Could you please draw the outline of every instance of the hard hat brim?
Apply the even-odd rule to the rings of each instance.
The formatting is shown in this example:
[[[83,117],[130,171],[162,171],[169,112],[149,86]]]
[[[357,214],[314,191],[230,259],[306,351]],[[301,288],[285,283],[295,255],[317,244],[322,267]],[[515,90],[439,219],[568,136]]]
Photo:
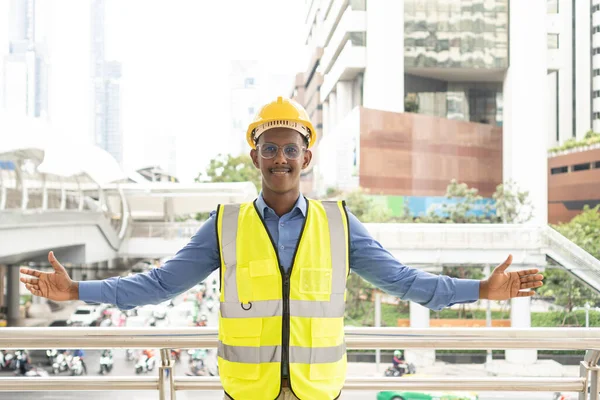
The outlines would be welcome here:
[[[256,149],[255,141],[263,134],[267,131],[279,127],[283,127],[293,129],[305,137],[306,137],[309,143],[307,148],[311,148],[314,144],[316,140],[316,133],[312,124],[307,121],[292,119],[271,119],[269,120],[264,120],[256,122],[250,124],[247,131],[247,141],[251,148]],[[258,131],[259,135],[255,135]]]

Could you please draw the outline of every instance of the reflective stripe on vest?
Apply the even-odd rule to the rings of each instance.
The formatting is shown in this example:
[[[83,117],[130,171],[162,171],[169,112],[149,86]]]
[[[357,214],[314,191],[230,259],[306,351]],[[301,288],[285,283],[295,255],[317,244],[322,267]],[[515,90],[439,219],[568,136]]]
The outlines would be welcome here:
[[[263,218],[247,204],[219,206],[217,218],[218,235],[222,262],[222,290],[220,308],[218,355],[224,389],[233,398],[261,399],[278,396],[281,377],[279,367],[282,357],[281,333],[268,328],[275,326],[281,328],[284,304],[281,287],[278,298],[273,298],[274,267],[279,269],[275,245],[270,243],[266,246],[264,242],[269,239],[266,227],[256,224]],[[303,338],[302,343],[288,345],[290,383],[295,394],[301,399],[324,399],[335,398],[344,384],[346,361],[346,348],[343,338],[343,324],[346,280],[348,273],[349,235],[344,205],[340,202],[317,202],[309,200],[305,227],[299,241],[291,273],[292,293],[289,299],[290,338],[294,330],[297,338]],[[272,295],[256,294],[264,276],[271,284],[264,288]],[[247,380],[243,388],[239,379]],[[243,264],[237,264],[241,253]],[[254,248],[252,240],[259,240]]]

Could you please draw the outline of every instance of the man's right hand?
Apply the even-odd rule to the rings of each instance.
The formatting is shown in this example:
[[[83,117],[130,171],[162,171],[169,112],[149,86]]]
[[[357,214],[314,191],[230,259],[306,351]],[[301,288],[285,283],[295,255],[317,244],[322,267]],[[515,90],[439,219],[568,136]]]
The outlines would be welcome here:
[[[21,267],[20,272],[31,277],[21,277],[20,280],[33,295],[44,297],[56,301],[79,300],[78,282],[72,280],[67,273],[64,267],[57,260],[51,250],[48,255],[48,260],[55,271],[51,273],[39,271]]]

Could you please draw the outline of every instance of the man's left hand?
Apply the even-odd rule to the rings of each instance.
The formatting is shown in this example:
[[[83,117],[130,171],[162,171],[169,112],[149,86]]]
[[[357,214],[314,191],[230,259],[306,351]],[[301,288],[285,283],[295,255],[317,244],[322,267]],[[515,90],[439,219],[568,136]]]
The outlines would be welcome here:
[[[490,277],[480,282],[480,299],[499,300],[505,300],[516,297],[528,297],[534,295],[536,291],[530,290],[523,289],[531,289],[543,286],[543,275],[539,274],[539,269],[534,269],[524,270],[516,272],[505,272],[512,262],[512,255],[509,255],[505,262],[495,268]]]

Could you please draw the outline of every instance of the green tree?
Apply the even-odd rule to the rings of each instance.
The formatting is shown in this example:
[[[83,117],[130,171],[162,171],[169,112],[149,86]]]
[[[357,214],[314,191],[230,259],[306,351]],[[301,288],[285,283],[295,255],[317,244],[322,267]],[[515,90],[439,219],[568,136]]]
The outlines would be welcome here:
[[[498,185],[493,196],[495,203],[496,216],[495,220],[490,222],[515,223],[523,223],[529,221],[533,215],[533,206],[528,191],[520,191],[514,181],[510,180],[505,184]]]
[[[210,160],[205,172],[200,174],[195,178],[195,182],[252,182],[256,187],[259,192],[261,189],[261,184],[262,180],[260,170],[255,167],[249,155],[242,155],[235,157],[228,155],[219,154],[216,158]],[[196,213],[195,220],[204,221],[209,217],[209,213]]]
[[[261,182],[262,180],[260,170],[255,167],[250,156],[246,155],[235,156],[219,154],[216,158],[210,160],[205,172],[198,175],[195,182],[252,182],[260,192],[261,189]]]
[[[600,259],[600,205],[592,208],[585,204],[583,212],[574,217],[570,222],[553,225],[556,230],[595,257]]]
[[[361,189],[348,193],[345,197],[346,203],[351,212],[361,221],[365,223],[376,223],[389,222],[391,218],[390,211],[386,208],[377,206],[372,199],[368,198],[365,191]]]

